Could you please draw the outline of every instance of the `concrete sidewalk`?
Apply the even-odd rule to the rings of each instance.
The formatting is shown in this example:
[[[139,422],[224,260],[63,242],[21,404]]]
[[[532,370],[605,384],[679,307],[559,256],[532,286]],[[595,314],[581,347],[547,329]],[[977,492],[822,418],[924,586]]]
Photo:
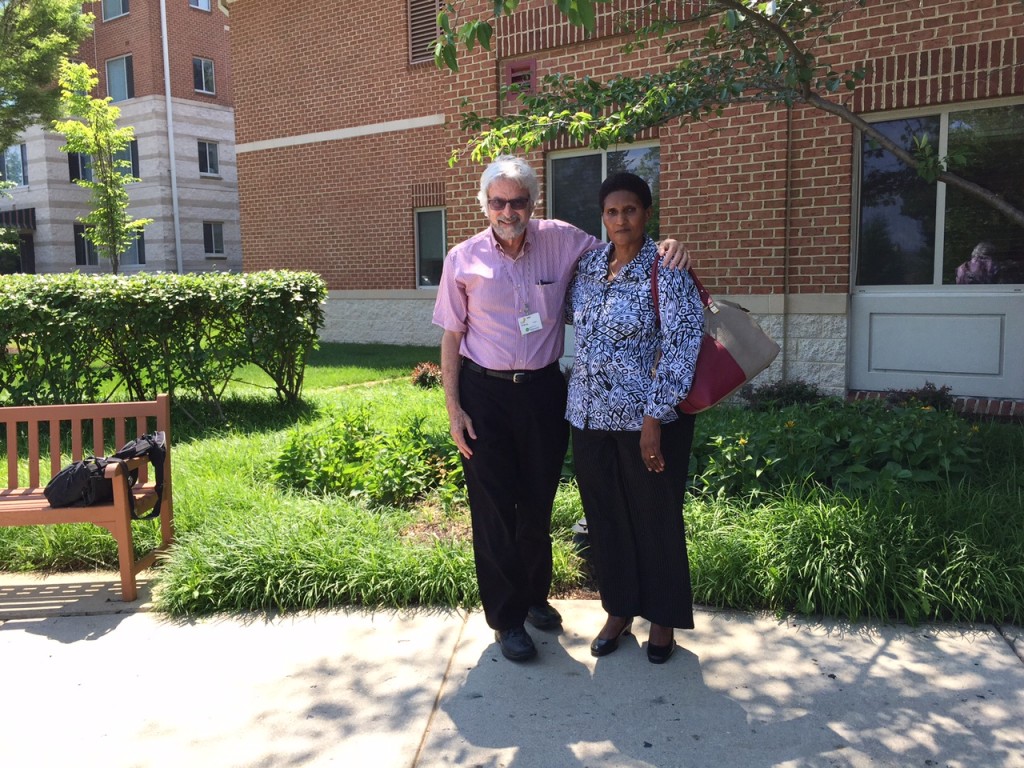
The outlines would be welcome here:
[[[639,621],[618,652],[598,660],[589,656],[589,642],[605,618],[597,601],[555,601],[565,620],[564,632],[531,631],[541,652],[535,661],[518,666],[503,659],[479,611],[349,611],[172,621],[148,610],[149,584],[136,604],[118,603],[113,575],[82,574],[47,578],[4,574],[0,584],[0,766],[29,766],[368,766],[418,768],[453,765],[526,768],[818,766],[1024,766],[1024,667],[1021,631],[987,627],[854,625],[793,620],[734,612],[698,610],[696,631],[676,634],[683,647],[663,667],[649,664],[642,649],[647,627]]]

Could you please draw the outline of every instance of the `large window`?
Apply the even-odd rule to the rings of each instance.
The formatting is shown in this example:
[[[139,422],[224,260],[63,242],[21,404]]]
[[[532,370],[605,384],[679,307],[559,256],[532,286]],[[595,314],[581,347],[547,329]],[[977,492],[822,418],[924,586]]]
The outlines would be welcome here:
[[[624,171],[635,173],[645,179],[650,186],[654,198],[652,215],[648,225],[648,233],[655,239],[659,239],[659,206],[660,155],[658,146],[645,146],[641,145],[622,150],[572,152],[550,155],[548,165],[548,216],[571,223],[597,237],[605,237],[598,198],[600,185],[611,174]]]
[[[102,12],[104,21],[113,19],[125,15],[129,12],[129,0],[102,0]]]
[[[76,266],[98,266],[99,262],[98,252],[94,244],[85,238],[85,226],[81,224],[74,224],[74,238],[76,261]],[[120,256],[119,263],[123,265],[141,265],[145,263],[145,247],[144,236],[141,232],[135,242]]]
[[[990,206],[956,188],[928,182],[866,136],[862,139],[856,283],[862,286],[899,285],[940,285],[1024,282],[1024,231]],[[952,157],[957,174],[980,185],[1022,209],[1024,203],[1024,103],[969,110],[952,109],[935,114],[885,121],[876,125],[886,136],[911,151],[924,136],[940,157]]]
[[[200,174],[214,176],[219,175],[218,147],[217,143],[199,140],[197,143],[198,149],[198,161]]]
[[[209,94],[215,94],[214,66],[214,62],[209,59],[198,57],[193,57],[193,65],[194,91]]]
[[[434,54],[434,44],[439,34],[440,30],[437,24],[437,18],[441,4],[441,0],[408,0],[410,62],[432,61]]]
[[[106,65],[107,91],[113,102],[123,101],[134,97],[134,83],[132,57],[129,55],[107,60]]]
[[[0,165],[0,181],[6,181],[18,186],[24,186],[28,184],[27,154],[26,145],[23,143],[10,146],[3,151],[3,161]]]
[[[415,211],[415,243],[417,263],[418,286],[429,287],[439,285],[445,256],[447,251],[446,238],[446,222],[444,208],[424,208]]]
[[[86,154],[78,153],[68,153],[69,177],[72,182],[77,180],[90,181],[94,180],[92,156]],[[118,169],[123,174],[138,178],[140,174],[138,143],[134,138],[126,148],[115,154],[115,159],[127,161],[131,166]]]
[[[211,256],[224,254],[223,223],[216,221],[205,221],[203,223],[204,253]]]

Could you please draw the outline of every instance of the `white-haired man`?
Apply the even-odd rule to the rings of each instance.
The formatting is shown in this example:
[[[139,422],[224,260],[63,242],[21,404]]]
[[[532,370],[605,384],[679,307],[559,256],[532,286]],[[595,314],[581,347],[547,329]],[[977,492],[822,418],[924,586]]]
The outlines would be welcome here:
[[[598,239],[563,221],[530,219],[540,192],[535,171],[523,159],[503,155],[486,167],[481,177],[479,200],[491,226],[453,248],[446,257],[432,320],[444,330],[441,343],[442,376],[451,435],[462,457],[471,513],[476,571],[485,616],[506,658],[520,662],[536,656],[536,648],[523,623],[528,621],[539,629],[556,629],[562,618],[548,601],[552,572],[550,528],[551,510],[567,446],[566,383],[558,364],[564,350],[564,312],[566,291],[581,255],[602,244]],[[662,243],[666,266],[685,268],[689,262],[685,249],[673,240]]]

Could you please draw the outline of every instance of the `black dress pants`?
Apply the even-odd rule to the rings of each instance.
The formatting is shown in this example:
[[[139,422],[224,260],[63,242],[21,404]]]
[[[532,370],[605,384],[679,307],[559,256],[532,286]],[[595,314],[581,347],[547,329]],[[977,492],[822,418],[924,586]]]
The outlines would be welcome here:
[[[546,602],[552,578],[551,509],[568,443],[568,426],[564,418],[566,402],[566,382],[557,364],[541,371],[522,383],[486,376],[463,367],[460,373],[460,402],[471,419],[478,439],[469,441],[474,456],[462,460],[471,512],[475,562],[481,599],[488,626],[503,631],[523,624],[529,606]]]
[[[663,626],[693,629],[692,593],[683,516],[683,505],[694,426],[693,415],[682,415],[678,421],[661,426],[661,448],[666,467],[660,474],[648,471],[639,450],[639,432],[589,430],[572,428],[573,452],[577,480],[588,526],[590,548],[604,608],[611,616],[639,616]]]

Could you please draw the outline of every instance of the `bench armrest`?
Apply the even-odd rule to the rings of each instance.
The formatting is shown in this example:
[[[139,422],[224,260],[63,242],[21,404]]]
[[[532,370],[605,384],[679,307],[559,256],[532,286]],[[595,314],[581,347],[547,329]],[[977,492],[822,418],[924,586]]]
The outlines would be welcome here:
[[[126,475],[130,471],[138,468],[148,462],[148,458],[144,457],[114,461],[107,464],[104,468],[104,478],[112,479],[120,475]]]

